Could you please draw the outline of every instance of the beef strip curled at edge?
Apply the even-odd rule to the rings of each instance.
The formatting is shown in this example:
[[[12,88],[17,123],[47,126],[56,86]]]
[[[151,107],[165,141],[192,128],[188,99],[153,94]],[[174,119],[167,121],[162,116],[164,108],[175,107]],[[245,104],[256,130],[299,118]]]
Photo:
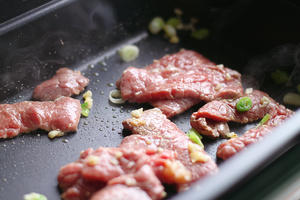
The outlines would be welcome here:
[[[130,130],[134,135],[129,136],[124,139],[119,147],[125,148],[134,147],[137,149],[145,147],[156,148],[160,148],[175,151],[178,155],[177,159],[190,171],[192,175],[191,179],[188,184],[184,185],[180,185],[179,190],[186,189],[191,183],[196,181],[207,175],[215,174],[218,170],[217,166],[207,153],[202,149],[198,149],[194,152],[192,147],[195,144],[191,142],[186,134],[180,130],[177,126],[168,119],[166,117],[159,109],[155,108],[141,112],[141,110],[133,111],[132,114],[132,118],[126,119],[123,123],[124,128]],[[196,155],[197,158],[196,159],[191,155]]]
[[[195,81],[200,77],[204,77],[198,74],[205,74],[205,68],[209,68],[208,65],[212,65],[215,66],[215,64],[197,52],[188,50],[182,50],[177,53],[165,56],[159,60],[155,60],[154,63],[140,70],[145,70],[144,72],[154,75],[152,84],[146,83],[150,86],[156,84],[160,86],[165,85],[162,83],[158,83],[164,79],[170,78],[177,76],[179,83],[184,79],[188,79],[188,74],[198,71],[203,71],[197,74],[200,76],[194,76]],[[152,96],[146,99],[151,105],[160,109],[168,118],[181,113],[203,100],[210,101],[212,97],[207,98],[208,94],[201,94],[206,92],[204,91],[199,93],[195,91],[196,98],[192,97],[184,97],[185,95],[192,94],[191,87],[183,88],[178,87],[178,84],[173,81],[169,81],[177,86],[172,91],[171,97],[168,98],[161,95]],[[242,88],[240,78],[240,74],[235,71],[225,68],[220,64],[219,67],[215,70],[210,70],[210,75],[215,75],[215,79],[211,78],[202,81],[209,84],[201,84],[205,90],[211,90],[211,93],[215,93],[214,89],[218,91],[220,98],[230,98],[242,95]],[[122,91],[121,83],[123,80],[125,87],[123,94],[124,99],[124,91],[126,91],[126,87],[131,83],[142,90],[146,84],[140,81],[138,76],[139,72],[135,74],[128,74],[127,81],[124,73],[121,79],[117,81],[117,87],[121,89],[121,93]],[[140,95],[140,90],[131,95],[133,96]],[[226,84],[222,84],[222,79],[224,83],[224,76],[226,80]],[[190,79],[191,83],[185,83],[193,85],[191,76]],[[161,99],[163,100],[155,100],[155,98]],[[226,85],[231,85],[230,87],[226,87]],[[154,100],[150,99],[155,96]],[[218,70],[222,72],[214,72]],[[219,74],[223,72],[223,76]],[[154,84],[156,77],[157,81]],[[133,82],[138,81],[138,84]],[[190,92],[186,91],[183,90],[190,90]],[[177,75],[183,75],[180,77]],[[164,84],[168,86],[168,83]],[[139,102],[134,100],[133,100],[135,102]]]
[[[33,98],[38,100],[45,101],[51,101],[63,96],[69,97],[73,95],[77,95],[84,90],[84,88],[88,85],[89,81],[89,79],[83,76],[80,72],[81,71],[74,71],[70,69],[66,68],[61,68],[57,70],[55,75],[50,79],[43,82],[37,86],[34,90],[33,94]]]
[[[206,104],[197,111],[192,114],[190,121],[192,127],[202,134],[212,138],[223,137],[227,137],[227,135],[230,131],[227,122],[232,121],[232,122],[245,123],[253,122],[262,118],[267,114],[270,114],[272,118],[278,115],[291,115],[293,112],[290,110],[279,104],[274,100],[267,94],[261,91],[257,90],[253,90],[251,93],[243,95],[250,98],[252,102],[252,106],[250,110],[245,112],[240,112],[236,109],[236,105],[240,98],[233,100],[223,100],[213,101]]]
[[[0,138],[11,138],[16,136],[22,133],[27,133],[35,130],[40,129],[48,131],[55,130],[59,130],[63,132],[69,132],[76,131],[79,121],[81,113],[81,108],[80,101],[69,97],[62,97],[53,101],[48,101],[42,102],[28,101],[12,104],[0,104]]]
[[[101,147],[96,150],[88,149],[86,151],[82,152],[78,161],[71,163],[61,168],[58,177],[59,186],[63,191],[62,198],[65,200],[71,200],[75,199],[80,200],[85,200],[90,198],[96,192],[107,196],[106,192],[100,192],[105,186],[112,187],[111,184],[123,184],[124,180],[126,185],[132,187],[137,187],[146,191],[149,196],[154,199],[161,199],[165,194],[165,193],[161,184],[157,182],[157,178],[164,183],[175,184],[183,184],[189,181],[191,177],[190,173],[176,158],[176,153],[169,151],[162,151],[158,149],[149,149],[141,148],[137,149],[131,148],[101,148]],[[140,171],[145,165],[149,166],[153,172],[147,174],[147,176],[148,182],[141,179],[140,173],[145,174],[144,170]],[[99,194],[96,194],[97,198],[99,198]],[[148,172],[150,168],[145,171]],[[135,179],[135,182],[131,180]]]
[[[241,136],[236,138],[233,138],[219,145],[217,151],[217,157],[221,158],[221,159],[225,160],[233,156],[244,149],[249,145],[257,142],[262,139],[265,135],[270,133],[274,127],[278,126],[279,125],[286,119],[291,115],[277,115],[271,119],[265,124],[261,125],[261,126],[250,129],[247,131]]]

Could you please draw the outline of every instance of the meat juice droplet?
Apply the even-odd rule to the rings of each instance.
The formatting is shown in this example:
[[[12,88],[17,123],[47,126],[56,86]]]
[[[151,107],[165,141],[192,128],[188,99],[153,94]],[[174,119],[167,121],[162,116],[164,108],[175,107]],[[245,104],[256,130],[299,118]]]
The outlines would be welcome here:
[[[113,87],[114,85],[114,83],[109,83],[107,84],[109,87]]]

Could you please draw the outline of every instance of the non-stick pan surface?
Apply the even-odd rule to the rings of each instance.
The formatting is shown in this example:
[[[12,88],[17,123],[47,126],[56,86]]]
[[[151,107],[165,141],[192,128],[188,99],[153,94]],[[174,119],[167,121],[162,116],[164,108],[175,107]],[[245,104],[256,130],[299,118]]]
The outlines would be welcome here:
[[[50,140],[45,131],[36,131],[28,134],[24,134],[12,139],[0,140],[0,200],[21,199],[24,194],[31,192],[38,192],[44,194],[51,200],[60,199],[56,177],[60,167],[78,158],[80,151],[91,147],[96,148],[100,146],[111,147],[119,145],[125,134],[122,128],[121,121],[129,117],[131,110],[142,107],[150,109],[149,105],[132,104],[116,105],[110,103],[108,99],[109,91],[115,88],[114,84],[128,66],[143,67],[169,53],[174,53],[183,48],[196,50],[216,63],[222,63],[243,73],[247,78],[243,84],[262,89],[279,101],[283,94],[290,89],[283,87],[279,88],[270,83],[269,74],[275,66],[294,72],[298,61],[294,58],[298,56],[299,26],[293,26],[292,19],[300,19],[299,8],[292,2],[278,1],[271,6],[266,3],[251,1],[141,1],[78,0],[56,9],[54,4],[47,15],[38,18],[33,14],[26,16],[25,25],[17,20],[11,20],[13,27],[8,23],[7,27],[14,30],[5,30],[5,26],[1,26],[2,34],[0,38],[0,103],[13,103],[31,99],[31,95],[34,87],[41,82],[53,76],[56,70],[61,67],[68,67],[79,70],[91,80],[87,88],[93,92],[94,105],[88,118],[81,118],[77,133],[70,133],[63,137]],[[187,32],[180,33],[180,43],[175,45],[170,43],[161,35],[154,36],[147,33],[147,26],[150,19],[158,15],[165,17],[172,16],[174,7],[181,7],[184,12],[184,20],[188,20],[192,17],[199,17],[199,27],[208,28],[211,32],[210,37],[202,41],[193,40]],[[140,55],[136,60],[129,63],[124,63],[115,51],[125,44],[136,44],[140,50]],[[294,142],[290,139],[297,136],[300,128],[298,124],[293,123],[289,140],[281,144],[277,144],[268,155],[275,152],[285,152]],[[184,132],[190,128],[189,119],[192,112],[197,110],[201,104],[172,119]],[[204,140],[206,150],[214,159],[217,147],[223,140]],[[176,198],[192,198],[199,199],[213,191],[208,191],[184,193]],[[241,134],[255,124],[242,126],[235,124],[229,124],[234,132]],[[239,177],[235,176],[230,186],[234,186],[245,173],[263,165],[257,161]],[[220,185],[220,190],[216,186],[215,195],[226,192],[226,188]],[[217,160],[220,165],[230,166],[230,160],[224,164]],[[82,95],[74,98],[82,99]],[[265,164],[271,160],[267,159]]]

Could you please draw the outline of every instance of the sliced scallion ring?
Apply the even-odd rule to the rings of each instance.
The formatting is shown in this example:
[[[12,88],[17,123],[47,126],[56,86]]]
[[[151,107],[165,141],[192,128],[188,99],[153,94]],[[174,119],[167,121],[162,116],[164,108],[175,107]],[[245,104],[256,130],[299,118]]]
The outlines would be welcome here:
[[[45,196],[41,194],[32,192],[33,193],[25,194],[24,196],[24,200],[47,200],[46,196]]]
[[[252,102],[251,98],[247,97],[243,97],[241,98],[240,98],[236,105],[236,108],[238,112],[245,112],[250,110],[252,106]]]
[[[129,62],[134,60],[138,57],[139,53],[139,48],[137,46],[133,45],[126,45],[122,47],[118,52],[122,60],[126,62]]]
[[[125,100],[123,100],[121,94],[120,90],[118,90],[114,89],[116,90],[111,90],[109,94],[109,99],[112,103],[117,104],[121,104],[125,103]]]
[[[149,27],[148,27],[150,32],[153,34],[158,34],[163,28],[165,23],[163,19],[160,17],[155,17],[155,19],[154,17],[150,23],[149,22]]]

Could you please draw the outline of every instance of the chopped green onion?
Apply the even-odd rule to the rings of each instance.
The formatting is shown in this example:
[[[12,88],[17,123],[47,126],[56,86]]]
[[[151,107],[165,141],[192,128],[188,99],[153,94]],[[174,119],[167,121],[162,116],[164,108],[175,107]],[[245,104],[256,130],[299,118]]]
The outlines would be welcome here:
[[[109,95],[109,99],[112,103],[117,104],[121,104],[125,103],[125,100],[123,100],[121,94],[120,90],[114,90],[110,91]]]
[[[24,196],[24,200],[47,200],[46,196],[43,195],[38,193],[28,193],[30,194],[25,194]]]
[[[300,95],[295,93],[289,93],[285,94],[285,95],[283,99],[283,102],[286,104],[297,106],[300,106]]]
[[[170,43],[171,43],[175,44],[179,42],[179,40],[178,36],[172,36],[170,39]]]
[[[202,138],[202,136],[193,128],[191,128],[187,133],[187,135],[191,141],[199,145],[200,145],[200,147],[204,148],[204,146],[201,140]]]
[[[275,70],[277,71],[271,73],[271,77],[273,81],[277,84],[283,84],[287,82],[288,82],[289,78],[289,76],[287,72],[279,70]]]
[[[172,36],[176,36],[176,29],[172,26],[167,24],[167,25],[164,26],[164,30],[167,36],[171,38]]]
[[[169,18],[166,24],[170,25],[175,28],[177,29],[178,27],[178,25],[179,27],[181,23],[182,24],[181,20],[179,18],[171,17],[173,18]]]
[[[81,104],[81,107],[82,109],[81,113],[84,117],[88,117],[90,110],[88,107],[88,102],[83,102],[85,103]]]
[[[163,29],[164,25],[165,24],[163,19],[160,17],[156,17],[154,18],[153,18],[149,25],[149,27],[148,27],[150,32],[153,34],[157,34]]]
[[[299,85],[298,83],[297,88],[298,93],[300,93],[300,83]]]
[[[236,107],[236,109],[240,112],[245,112],[250,110],[252,106],[252,102],[251,98],[247,97],[243,97],[237,102]]]
[[[139,54],[139,50],[137,46],[133,45],[126,45],[122,47],[118,52],[120,56],[123,61],[128,62],[135,60],[138,56]]]
[[[199,40],[205,39],[209,36],[209,32],[210,33],[208,29],[203,28],[201,29],[196,30],[191,33],[191,37],[192,37]]]
[[[270,114],[266,114],[262,119],[257,126],[257,127],[261,126],[267,122],[271,117],[271,115]]]

